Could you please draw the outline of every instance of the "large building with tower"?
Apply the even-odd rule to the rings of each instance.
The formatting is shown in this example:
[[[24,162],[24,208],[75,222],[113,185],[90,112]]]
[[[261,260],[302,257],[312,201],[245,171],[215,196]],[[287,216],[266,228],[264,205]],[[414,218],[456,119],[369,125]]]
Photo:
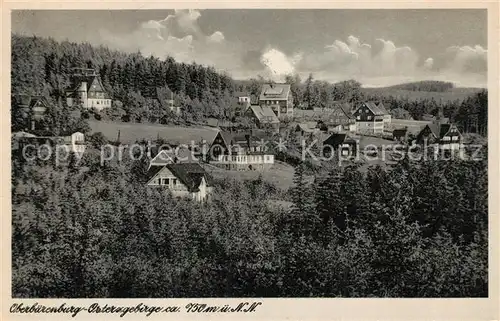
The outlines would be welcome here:
[[[88,109],[93,108],[100,110],[111,107],[112,100],[104,88],[100,77],[96,74],[94,69],[75,68],[73,71],[72,80],[72,88],[66,91],[66,99],[68,106],[80,106]]]

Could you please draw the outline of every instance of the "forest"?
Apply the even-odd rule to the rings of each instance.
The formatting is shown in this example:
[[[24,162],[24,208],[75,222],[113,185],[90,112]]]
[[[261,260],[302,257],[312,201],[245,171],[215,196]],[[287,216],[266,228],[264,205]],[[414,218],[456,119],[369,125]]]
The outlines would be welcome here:
[[[148,159],[100,164],[99,149],[106,141],[97,133],[89,137],[91,143],[80,162],[73,156],[65,163],[56,163],[54,159],[28,161],[12,153],[12,296],[47,298],[293,297],[488,297],[488,179],[487,160],[402,160],[391,169],[375,166],[361,172],[356,165],[340,167],[330,164],[311,182],[305,178],[307,163],[295,162],[294,186],[287,190],[282,190],[260,178],[253,180],[216,180],[213,201],[202,203],[173,198],[167,190],[144,187]],[[237,81],[208,67],[135,54],[126,54],[103,47],[12,35],[12,94],[42,94],[53,103],[44,122],[53,133],[69,133],[76,128],[86,133],[90,130],[85,119],[66,106],[62,98],[73,66],[96,68],[116,102],[109,113],[124,112],[152,122],[164,111],[149,107],[140,92],[148,86],[166,85],[174,91],[187,111],[185,117],[195,120],[211,116],[231,118],[231,96],[234,91],[245,90],[256,96],[263,79]],[[434,114],[443,103],[431,100],[407,101],[388,96],[366,97],[357,82],[350,80],[335,84],[291,75],[287,78],[299,107],[326,106],[335,100],[356,101],[370,98],[383,100],[389,109],[403,108],[415,119],[427,113]],[[485,136],[487,125],[487,91],[482,91],[463,101],[444,103],[444,113],[464,128],[471,123],[471,115],[477,115],[477,130]],[[291,208],[270,208],[266,201],[291,200]],[[20,126],[14,106],[12,106],[13,130]]]
[[[50,162],[13,160],[12,192],[12,293],[14,297],[67,298],[108,297],[112,298],[165,297],[486,297],[488,293],[488,244],[487,161],[402,161],[392,170],[373,167],[365,173],[352,166],[342,168],[332,167],[327,175],[320,175],[310,184],[304,178],[304,165],[298,164],[295,171],[294,186],[285,192],[294,205],[289,209],[270,209],[265,201],[278,197],[282,191],[261,179],[242,181],[233,180],[215,181],[214,200],[204,204],[172,198],[168,191],[144,187],[145,160],[100,165],[98,153],[87,153],[79,164],[71,157],[66,165]]]

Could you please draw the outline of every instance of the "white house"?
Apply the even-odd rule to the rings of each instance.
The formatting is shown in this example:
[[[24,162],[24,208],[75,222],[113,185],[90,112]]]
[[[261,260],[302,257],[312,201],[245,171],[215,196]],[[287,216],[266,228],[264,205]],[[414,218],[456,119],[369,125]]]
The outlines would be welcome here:
[[[66,100],[68,106],[80,106],[88,109],[93,108],[100,110],[112,107],[112,101],[108,94],[105,90],[99,77],[94,70],[88,69],[90,70],[85,69],[73,75],[73,88],[66,91]]]
[[[213,190],[211,179],[204,169],[197,163],[173,163],[163,166],[151,166],[148,172],[148,180],[147,185],[153,187],[163,187],[168,189],[174,197],[187,197],[199,202],[208,200]]]

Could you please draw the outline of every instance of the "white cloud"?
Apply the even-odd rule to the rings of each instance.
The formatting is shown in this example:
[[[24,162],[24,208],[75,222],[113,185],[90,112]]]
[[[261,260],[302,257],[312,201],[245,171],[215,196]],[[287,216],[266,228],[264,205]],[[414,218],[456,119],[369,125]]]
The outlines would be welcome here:
[[[433,58],[428,58],[422,62],[417,52],[408,46],[400,46],[389,40],[378,38],[373,45],[364,43],[354,36],[348,36],[347,41],[335,40],[333,44],[326,46],[324,52],[306,54],[297,66],[297,72],[304,75],[310,72],[315,73],[317,79],[321,79],[333,81],[338,81],[352,78],[367,84],[384,86],[403,82],[423,80],[443,80],[455,82],[462,86],[484,86],[486,82],[486,74],[485,76],[487,50],[479,46],[450,47],[445,52],[446,59],[437,61]]]
[[[487,56],[487,50],[481,46],[477,45],[473,47],[469,46],[454,46],[447,48],[447,69],[457,72],[482,72],[486,70]]]
[[[263,53],[261,57],[261,62],[267,69],[267,75],[265,76],[271,77],[276,81],[282,81],[287,74],[291,74],[295,72],[295,65],[297,61],[301,59],[300,53],[292,57],[288,57],[282,52],[274,48],[270,48]]]
[[[201,16],[200,10],[175,10],[174,14],[168,15],[165,19],[144,21],[132,34],[117,34],[101,29],[101,38],[105,44],[123,50],[131,52],[139,50],[145,55],[153,55],[163,59],[168,55],[181,62],[189,63],[194,61],[201,64],[212,65],[218,69],[233,71],[242,68],[243,49],[237,44],[228,44],[222,31],[215,31],[209,35],[204,33],[198,25],[198,20]]]
[[[298,48],[298,52],[292,55],[287,55],[272,45],[261,51],[245,48],[245,44],[227,39],[222,31],[218,30],[205,34],[197,22],[203,14],[198,10],[177,10],[162,20],[152,20],[143,22],[135,31],[129,34],[116,34],[102,29],[101,36],[104,43],[112,47],[131,52],[139,50],[146,55],[154,55],[164,59],[168,54],[179,61],[188,63],[194,61],[201,64],[212,65],[217,69],[226,71],[237,78],[262,76],[281,81],[286,74],[298,73],[306,77],[311,71],[317,79],[335,81],[354,79],[366,84],[385,86],[402,82],[422,80],[442,80],[453,81],[463,86],[483,86],[486,82],[486,73],[487,49],[480,46],[455,46],[443,49],[443,54],[421,60],[414,48],[396,43],[391,40],[378,38],[370,45],[352,34],[344,40],[338,39],[316,52],[311,48]]]
[[[433,58],[430,57],[425,60],[423,65],[424,69],[430,70],[431,69],[432,69],[434,62]]]
[[[208,41],[212,42],[219,43],[225,40],[225,38],[221,31],[217,31],[212,34],[212,35],[208,37]]]

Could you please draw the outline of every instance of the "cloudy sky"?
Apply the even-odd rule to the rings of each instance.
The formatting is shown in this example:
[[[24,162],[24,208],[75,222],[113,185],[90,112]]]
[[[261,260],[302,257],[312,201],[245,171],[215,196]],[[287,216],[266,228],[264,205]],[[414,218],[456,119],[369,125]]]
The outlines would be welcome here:
[[[19,34],[51,37],[55,39],[106,45],[112,48],[133,52],[139,50],[145,55],[154,55],[164,59],[168,54],[179,61],[206,64],[227,72],[236,78],[246,78],[260,75],[278,80],[288,73],[299,73],[304,79],[311,72],[316,79],[334,81],[356,79],[366,86],[382,86],[417,80],[443,80],[455,82],[457,86],[486,86],[487,38],[487,10],[465,9],[441,10],[434,9],[398,10],[250,10],[174,10],[66,11],[47,10],[41,11],[14,11],[12,15],[12,31]]]

